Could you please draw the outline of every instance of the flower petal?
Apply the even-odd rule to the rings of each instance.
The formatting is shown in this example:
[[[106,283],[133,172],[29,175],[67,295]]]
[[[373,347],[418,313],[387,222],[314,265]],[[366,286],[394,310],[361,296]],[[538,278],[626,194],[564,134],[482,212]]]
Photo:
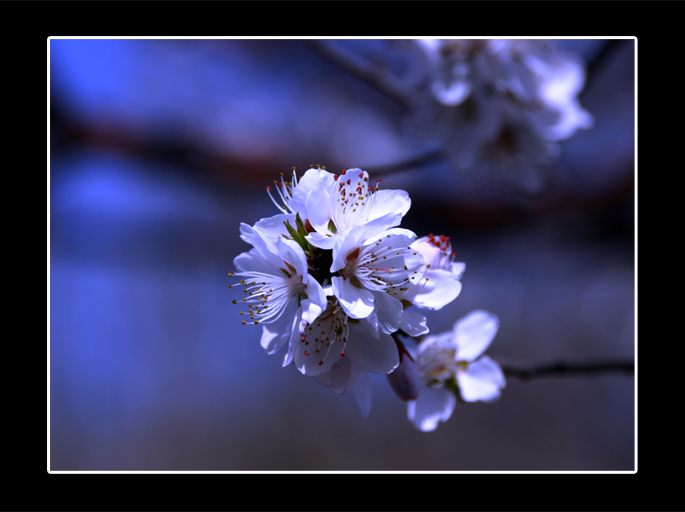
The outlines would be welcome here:
[[[373,220],[390,213],[399,214],[400,218],[395,225],[400,224],[401,218],[409,211],[411,204],[411,200],[407,192],[403,190],[379,190],[373,194],[373,207],[369,215],[368,219]]]
[[[329,371],[342,357],[339,348],[334,348],[328,352],[323,348],[320,353],[315,352],[314,344],[306,345],[302,342],[295,340],[295,345],[293,361],[298,370],[304,375],[311,376],[316,376]],[[342,346],[338,341],[337,345]]]
[[[281,260],[285,261],[292,265],[296,270],[298,274],[304,278],[308,277],[308,266],[305,254],[301,246],[293,240],[288,240],[280,237],[275,244],[278,256]]]
[[[315,231],[309,234],[305,237],[308,242],[313,246],[322,249],[329,250],[333,248],[338,238],[334,236],[329,235],[320,233]]]
[[[374,339],[370,333],[359,323],[349,323],[349,333],[345,350],[345,354],[363,371],[378,374],[385,374],[389,373],[399,365],[399,353],[396,344],[392,337],[381,332],[378,339]]]
[[[335,272],[346,266],[346,259],[349,254],[361,246],[364,239],[364,226],[355,226],[347,231],[346,233],[334,238],[335,242],[332,255],[332,264],[330,268],[330,272]]]
[[[499,398],[501,390],[506,384],[504,375],[499,365],[493,360],[487,356],[483,357],[470,363],[466,371],[457,372],[457,378],[462,398],[468,402],[480,401],[491,402]]]
[[[350,317],[355,319],[364,318],[370,315],[374,310],[374,298],[371,292],[367,290],[355,287],[350,281],[338,276],[332,277],[332,284],[334,293],[346,314]]]
[[[288,232],[283,222],[289,222],[291,226],[295,227],[296,223],[296,214],[279,214],[268,218],[261,219],[253,226],[253,230],[268,244],[273,248],[272,250],[274,253],[277,240],[282,240],[284,235],[288,235]]]
[[[307,217],[308,212],[306,202],[311,191],[330,191],[335,183],[333,174],[321,169],[311,168],[304,173],[304,174],[298,181],[297,185],[293,191],[291,200],[289,204],[292,211],[299,213],[304,221]]]
[[[293,330],[296,317],[298,313],[298,308],[296,299],[289,301],[281,315],[274,322],[262,324],[262,335],[260,340],[260,344],[267,352],[267,354],[271,355],[278,351],[289,339]],[[296,320],[299,322],[299,318]]]
[[[234,258],[233,263],[239,272],[256,272],[274,275],[281,275],[277,267],[272,261],[276,255],[271,255],[270,259],[265,259],[260,252],[253,248],[248,252],[243,252]]]
[[[385,292],[376,292],[372,292],[374,298],[373,303],[375,307],[374,314],[375,312],[380,328],[387,334],[391,334],[397,331],[399,327],[404,308],[400,300],[392,296]]]
[[[485,351],[490,344],[498,329],[499,325],[499,321],[497,317],[491,313],[481,310],[474,310],[466,316],[455,323],[453,331],[453,339],[457,346],[456,359],[459,361],[473,361]]]
[[[307,299],[301,300],[302,314],[302,318],[309,323],[313,323],[316,319],[327,306],[327,298],[324,290],[316,279],[310,277],[307,281],[307,289],[306,287]]]
[[[407,299],[410,300],[418,307],[431,310],[439,310],[454,300],[460,294],[462,287],[461,282],[455,277],[453,273],[447,270],[437,269],[429,269],[425,274],[422,280],[412,289],[407,293]]]
[[[274,248],[272,244],[265,241],[260,233],[253,227],[245,223],[241,223],[240,228],[240,238],[244,241],[252,245],[259,255],[260,254],[264,259],[268,259],[274,255]]]
[[[454,262],[450,264],[450,270],[453,275],[456,279],[461,279],[462,276],[465,270],[465,263],[463,262]]]
[[[359,226],[364,228],[363,240],[367,240],[372,237],[389,229],[400,224],[402,216],[399,213],[391,212],[366,222],[362,225]],[[401,230],[405,232],[409,230]]]
[[[453,393],[448,390],[444,387],[437,389],[430,387],[425,387],[421,389],[419,397],[414,401],[409,402],[407,412],[408,418],[414,425],[418,429],[424,432],[432,431],[436,429],[439,422],[448,420],[451,416],[456,404],[456,398]]]
[[[330,207],[331,201],[330,196],[327,190],[322,189],[318,190],[311,190],[306,200],[307,218],[318,233],[325,234],[331,233],[327,226],[330,220]]]
[[[348,391],[359,373],[359,369],[351,363],[350,359],[345,357],[340,359],[333,365],[329,371],[313,377],[315,381],[324,386],[332,389],[339,394],[343,394]]]
[[[429,329],[427,325],[427,320],[425,316],[413,311],[404,310],[400,319],[399,328],[400,329],[410,336],[414,337],[429,333]]]

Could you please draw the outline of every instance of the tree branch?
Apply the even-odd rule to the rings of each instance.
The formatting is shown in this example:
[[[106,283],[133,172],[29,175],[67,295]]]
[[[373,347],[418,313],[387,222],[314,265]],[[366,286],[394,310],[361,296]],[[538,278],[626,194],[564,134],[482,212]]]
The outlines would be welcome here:
[[[327,40],[320,40],[310,39],[301,41],[306,47],[333,64],[371,86],[402,106],[409,108],[413,103],[413,92],[391,74],[385,72],[374,65],[365,61],[343,47]]]
[[[509,377],[516,377],[524,380],[528,380],[532,378],[554,376],[575,376],[599,374],[614,373],[622,373],[628,375],[634,375],[634,362],[630,361],[606,361],[604,362],[574,363],[575,364],[561,362],[528,368],[517,368],[506,365],[501,365],[504,374]]]
[[[382,175],[407,170],[417,169],[442,161],[445,157],[443,151],[440,149],[432,149],[420,154],[390,164],[368,167],[364,167],[370,174],[377,175]]]

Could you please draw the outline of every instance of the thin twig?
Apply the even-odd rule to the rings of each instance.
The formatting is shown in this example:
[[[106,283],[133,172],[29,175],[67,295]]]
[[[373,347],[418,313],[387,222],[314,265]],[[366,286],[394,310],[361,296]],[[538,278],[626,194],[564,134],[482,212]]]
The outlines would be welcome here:
[[[634,362],[630,361],[613,361],[609,362],[571,363],[560,362],[529,368],[514,368],[506,365],[502,365],[502,370],[506,376],[519,378],[523,380],[528,380],[532,378],[552,376],[574,376],[613,373],[620,373],[634,375]]]
[[[424,153],[402,160],[389,164],[370,167],[365,167],[365,170],[374,175],[382,175],[407,170],[419,169],[425,166],[430,165],[443,160],[446,157],[441,149],[433,149]]]
[[[632,40],[620,39],[610,39],[605,41],[605,43],[595,56],[587,63],[586,70],[586,81],[581,96],[588,90],[588,85],[596,79],[599,71],[607,66],[611,59],[618,50],[629,44],[633,44]]]
[[[370,85],[397,103],[408,108],[413,104],[413,92],[391,74],[364,60],[346,49],[342,45],[326,40],[312,40],[301,41],[305,46],[338,67]]]

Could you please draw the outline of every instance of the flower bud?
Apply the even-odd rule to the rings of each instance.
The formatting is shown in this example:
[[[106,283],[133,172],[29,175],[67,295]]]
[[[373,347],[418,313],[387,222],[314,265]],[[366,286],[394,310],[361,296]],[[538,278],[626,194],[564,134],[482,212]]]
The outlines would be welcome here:
[[[387,379],[390,386],[398,397],[404,401],[410,401],[418,399],[419,393],[419,376],[417,367],[410,354],[402,347],[400,350],[400,364],[393,372],[387,375]]]

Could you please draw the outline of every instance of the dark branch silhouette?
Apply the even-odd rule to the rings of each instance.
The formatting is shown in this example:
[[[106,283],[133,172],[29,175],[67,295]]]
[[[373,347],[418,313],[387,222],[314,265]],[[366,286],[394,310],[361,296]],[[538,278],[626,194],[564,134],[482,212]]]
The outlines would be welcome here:
[[[301,41],[305,46],[326,60],[371,86],[405,108],[411,107],[414,101],[413,92],[391,74],[379,68],[373,63],[368,62],[333,41],[312,39]]]
[[[628,375],[634,375],[634,362],[630,361],[608,361],[604,362],[569,363],[561,362],[526,368],[521,368],[511,367],[507,365],[501,365],[503,371],[506,376],[519,378],[523,380],[528,380],[533,378],[555,376],[581,376],[614,373],[620,373]]]

